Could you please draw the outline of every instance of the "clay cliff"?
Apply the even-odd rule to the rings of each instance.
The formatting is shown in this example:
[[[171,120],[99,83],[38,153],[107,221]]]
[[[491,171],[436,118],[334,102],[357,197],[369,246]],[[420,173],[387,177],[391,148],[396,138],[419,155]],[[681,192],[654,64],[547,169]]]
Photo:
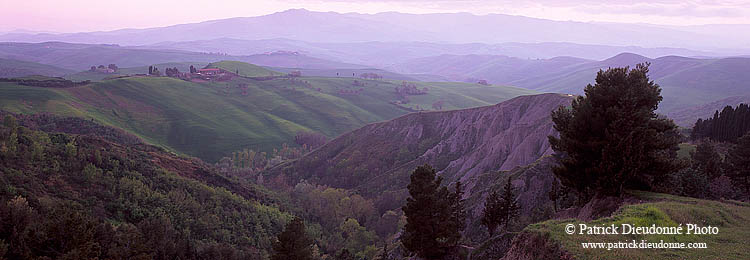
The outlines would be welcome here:
[[[278,166],[267,171],[265,175],[282,176],[291,184],[303,179],[340,188],[355,189],[366,195],[376,195],[383,191],[404,189],[408,183],[409,175],[417,165],[430,164],[445,178],[446,183],[460,180],[467,184],[467,189],[472,189],[479,174],[508,170],[534,162],[541,157],[553,153],[546,137],[555,133],[549,113],[560,106],[569,106],[573,97],[554,93],[518,97],[492,106],[450,111],[413,113],[389,121],[371,124],[343,135],[298,160]]]

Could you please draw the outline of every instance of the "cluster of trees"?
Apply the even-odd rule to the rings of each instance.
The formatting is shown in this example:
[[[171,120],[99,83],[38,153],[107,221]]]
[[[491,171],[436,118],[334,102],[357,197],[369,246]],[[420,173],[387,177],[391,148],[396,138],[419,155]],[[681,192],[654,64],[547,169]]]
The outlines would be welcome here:
[[[95,66],[91,66],[90,69],[90,71],[95,72],[103,72],[108,73],[109,71],[113,72],[117,72],[119,68],[118,67],[116,64],[109,64],[109,65],[105,67],[104,65]]]
[[[66,259],[257,259],[268,257],[272,246],[272,239],[290,216],[276,208],[261,203],[279,204],[278,199],[259,187],[220,175],[201,163],[184,159],[150,146],[122,144],[93,135],[110,131],[93,131],[88,135],[72,135],[64,133],[35,130],[22,126],[14,115],[6,114],[0,127],[0,181],[4,186],[0,193],[0,258],[13,259],[61,258]],[[39,128],[60,129],[64,122],[57,123],[49,118],[38,123],[59,125]],[[176,169],[193,169],[192,171],[170,172],[164,169],[162,163]]]
[[[508,227],[509,222],[518,215],[520,208],[516,201],[516,197],[514,195],[510,176],[509,177],[503,191],[501,196],[497,191],[493,191],[488,197],[485,202],[481,220],[482,225],[486,226],[491,237],[492,237],[497,227],[502,226]]]
[[[291,147],[284,143],[281,148],[274,148],[271,153],[255,151],[251,149],[244,149],[239,151],[233,152],[231,157],[223,157],[216,165],[221,172],[228,173],[233,176],[249,177],[254,176],[261,171],[273,166],[277,165],[287,160],[296,159],[300,158],[306,153],[313,149],[305,143],[300,147]]]
[[[719,148],[722,144],[709,141],[704,141],[698,144],[689,161],[686,168],[669,175],[660,191],[677,195],[711,199],[733,199],[746,200],[750,199],[750,153],[750,133],[738,138],[736,143],[729,145],[729,149],[723,152]]]
[[[427,94],[428,90],[427,86],[422,89],[418,89],[416,84],[414,83],[403,81],[401,85],[402,86],[396,86],[394,90],[398,94],[402,96],[411,95],[420,95]]]
[[[52,78],[46,78],[42,80],[33,79],[27,78],[0,78],[0,82],[10,82],[21,85],[38,87],[55,88],[65,88],[81,86],[89,84],[91,81],[87,80],[79,82],[76,82],[62,78],[56,77]]]
[[[728,142],[733,142],[750,130],[750,105],[742,103],[735,108],[727,105],[721,112],[717,111],[714,114],[712,118],[702,119],[698,119],[693,128],[691,135],[691,139],[698,140],[707,138],[715,141]]]
[[[325,135],[315,132],[304,131],[300,131],[294,136],[295,143],[301,146],[306,146],[311,149],[315,149],[327,143],[328,139]]]
[[[165,72],[166,76],[171,77],[181,77],[182,75],[182,73],[175,67],[173,68],[166,68]]]
[[[149,68],[148,75],[159,76],[161,76],[162,75],[160,71],[159,71],[157,67],[151,66],[149,66]]]
[[[648,64],[638,64],[634,69],[624,68],[613,68],[597,72],[595,85],[589,85],[584,89],[585,95],[577,97],[570,108],[561,107],[551,114],[555,129],[559,132],[559,137],[549,136],[550,143],[561,163],[552,170],[564,185],[579,192],[584,200],[596,195],[620,196],[625,188],[650,190],[665,176],[678,170],[683,167],[676,158],[680,136],[674,123],[669,119],[657,116],[655,112],[662,98],[660,87],[648,78]]]
[[[352,255],[361,258],[372,259],[377,251],[375,246],[380,239],[376,232],[379,227],[391,230],[396,229],[387,227],[387,224],[397,227],[398,219],[394,223],[381,223],[373,202],[359,195],[346,190],[302,182],[296,184],[291,193],[294,202],[302,211],[298,214],[304,219],[319,225],[321,234],[316,237],[316,244],[324,254],[336,255],[345,250]]]

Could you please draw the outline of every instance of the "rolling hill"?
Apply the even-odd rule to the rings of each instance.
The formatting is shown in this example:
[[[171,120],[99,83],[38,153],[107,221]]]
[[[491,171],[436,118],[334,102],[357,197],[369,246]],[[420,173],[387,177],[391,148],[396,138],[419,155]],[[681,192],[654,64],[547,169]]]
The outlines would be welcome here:
[[[650,63],[650,78],[661,86],[664,99],[660,106],[660,112],[667,113],[700,105],[729,97],[745,95],[750,88],[750,75],[742,72],[750,68],[750,59],[737,57],[714,59],[701,59],[673,56],[667,56],[654,59],[631,53],[623,53],[600,61],[592,61],[567,57],[536,60],[514,58],[501,56],[461,55],[445,55],[418,59],[399,65],[400,69],[394,70],[409,73],[427,73],[447,76],[455,80],[470,78],[485,79],[492,83],[515,86],[543,92],[581,94],[586,85],[594,82],[596,74],[599,70],[615,67],[633,66],[638,63]]]
[[[5,59],[0,58],[0,77],[7,78],[19,77],[37,75],[56,77],[62,76],[74,73],[74,71],[57,67],[33,62]]]
[[[419,108],[427,109],[437,101],[443,101],[443,109],[451,109],[490,105],[516,96],[530,94],[535,92],[516,88],[458,83],[434,83],[414,82],[420,88],[428,88],[428,93],[413,97],[411,103],[399,104],[393,102],[398,99],[393,89],[402,82],[382,80],[377,81],[356,79],[361,85],[355,87],[353,78],[321,78],[307,77],[288,79],[259,80],[236,78],[229,82],[195,83],[164,77],[147,77],[143,76],[106,80],[81,87],[65,88],[44,88],[0,83],[0,109],[21,113],[47,112],[90,119],[131,132],[150,143],[212,162],[243,148],[265,151],[270,151],[284,143],[293,143],[293,136],[300,131],[312,131],[334,137],[369,123],[391,119]]]
[[[217,68],[225,70],[234,73],[241,76],[248,77],[255,77],[278,76],[283,75],[283,73],[278,72],[267,69],[256,65],[243,62],[235,61],[229,61],[225,60],[218,62],[214,62],[207,65],[207,68]]]

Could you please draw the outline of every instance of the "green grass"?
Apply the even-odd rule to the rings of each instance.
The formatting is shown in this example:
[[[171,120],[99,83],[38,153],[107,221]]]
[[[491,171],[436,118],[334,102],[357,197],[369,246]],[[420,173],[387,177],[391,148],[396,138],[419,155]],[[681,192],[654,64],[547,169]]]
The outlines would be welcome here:
[[[35,75],[54,76],[62,76],[68,74],[75,72],[74,71],[49,65],[32,62],[0,58],[0,77],[11,78]]]
[[[221,61],[208,64],[208,68],[220,68],[242,76],[249,77],[257,77],[274,76],[283,75],[283,73],[278,72],[274,71],[252,64],[243,62],[235,61]]]
[[[198,157],[210,162],[214,162],[234,151],[246,148],[263,151],[270,151],[284,143],[293,144],[294,136],[298,131],[316,131],[331,138],[373,122],[388,120],[408,113],[406,106],[418,104],[424,108],[430,108],[434,100],[445,100],[444,109],[465,108],[495,104],[519,95],[530,94],[534,92],[496,86],[488,87],[462,83],[417,83],[421,87],[429,87],[428,95],[413,96],[413,103],[399,106],[392,104],[396,97],[394,89],[401,81],[366,81],[363,89],[359,95],[343,95],[338,92],[342,89],[353,89],[353,78],[329,78],[303,77],[293,81],[284,78],[261,81],[243,78],[236,78],[228,82],[195,83],[166,77],[128,77],[97,82],[81,87],[58,89],[21,86],[8,83],[0,83],[0,109],[20,113],[48,112],[61,115],[82,117],[126,130],[151,143],[179,153]],[[307,81],[311,87],[305,87],[301,81]]]
[[[677,153],[678,158],[688,158],[692,155],[690,154],[695,151],[696,147],[697,146],[692,144],[686,143],[680,143],[678,147],[679,147],[679,151],[678,149]]]
[[[552,220],[530,225],[523,231],[546,235],[577,259],[750,259],[750,235],[750,204],[732,201],[724,202],[704,200],[662,194],[643,192],[632,192],[637,197],[648,202],[646,203],[622,206],[613,216],[592,221],[584,222],[571,219],[565,220]],[[572,224],[577,226],[582,223],[592,225],[607,226],[613,224],[617,226],[626,223],[636,226],[671,226],[675,227],[681,224],[686,229],[686,224],[690,223],[705,226],[711,225],[719,228],[719,234],[699,235],[692,234],[672,235],[661,234],[657,235],[579,235],[577,231],[573,236],[565,233],[565,225]],[[681,242],[688,243],[695,242],[706,243],[708,248],[701,249],[582,249],[581,242],[614,242],[635,240],[639,242],[644,239],[650,242]]]

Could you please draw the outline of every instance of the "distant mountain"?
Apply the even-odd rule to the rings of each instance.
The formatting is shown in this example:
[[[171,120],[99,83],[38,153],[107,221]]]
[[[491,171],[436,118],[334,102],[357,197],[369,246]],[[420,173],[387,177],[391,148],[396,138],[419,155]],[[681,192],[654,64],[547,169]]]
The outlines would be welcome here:
[[[613,67],[633,66],[638,63],[650,62],[650,78],[661,86],[664,99],[660,106],[660,112],[670,112],[703,104],[728,97],[744,95],[750,90],[750,74],[743,72],[750,70],[750,58],[731,57],[725,58],[700,59],[675,56],[667,56],[654,59],[631,53],[623,53],[601,61],[593,61],[564,57],[534,60],[513,58],[504,56],[470,55],[446,55],[417,59],[395,66],[394,71],[405,73],[428,73],[446,76],[453,80],[461,80],[469,78],[486,79],[491,83],[515,86],[544,92],[582,94],[585,86],[594,82],[597,71]]]
[[[234,60],[253,63],[261,66],[324,69],[347,68],[345,69],[366,68],[366,66],[344,63],[311,57],[303,54],[291,52],[284,52],[283,49],[277,48],[272,52],[241,56],[232,56],[217,52],[213,53],[151,48],[124,47],[116,45],[92,44],[78,44],[58,42],[32,43],[24,43],[6,42],[0,44],[0,58],[11,59],[40,63],[78,71],[87,70],[92,66],[105,65],[112,63],[116,64],[120,67],[137,67],[163,63],[186,62],[207,63],[225,60]]]
[[[176,42],[165,42],[141,47],[146,48],[171,49],[190,51],[224,53],[235,55],[247,55],[270,52],[281,50],[299,52],[305,55],[331,60],[385,68],[415,59],[443,55],[502,55],[521,58],[544,59],[562,56],[569,56],[597,60],[605,59],[624,52],[630,52],[649,57],[658,57],[671,55],[686,56],[716,56],[721,54],[716,53],[677,48],[646,48],[631,46],[614,46],[552,42],[540,43],[500,43],[496,44],[474,43],[459,44],[451,43],[416,42],[405,42],[400,40],[391,42],[378,41],[366,42],[337,43],[323,42],[311,42],[279,38],[259,40],[245,40],[225,38],[220,39]]]
[[[33,62],[5,59],[0,58],[0,77],[5,77],[5,78],[29,76],[34,75],[38,75],[58,77],[73,73],[75,71]]]
[[[58,41],[85,43],[114,43],[126,45],[141,45],[172,41],[188,41],[230,38],[249,40],[284,38],[313,42],[413,41],[462,43],[478,42],[491,43],[514,42],[567,42],[587,44],[620,45],[633,45],[649,47],[671,46],[709,50],[720,49],[746,49],[750,42],[750,35],[741,32],[750,31],[750,25],[716,26],[710,28],[700,27],[671,27],[637,24],[591,23],[549,20],[499,14],[477,15],[466,13],[410,14],[392,12],[373,14],[314,12],[301,9],[295,9],[262,16],[233,18],[145,29],[126,29],[113,31],[58,34],[32,34],[14,33],[0,36],[0,40],[33,42]]]

